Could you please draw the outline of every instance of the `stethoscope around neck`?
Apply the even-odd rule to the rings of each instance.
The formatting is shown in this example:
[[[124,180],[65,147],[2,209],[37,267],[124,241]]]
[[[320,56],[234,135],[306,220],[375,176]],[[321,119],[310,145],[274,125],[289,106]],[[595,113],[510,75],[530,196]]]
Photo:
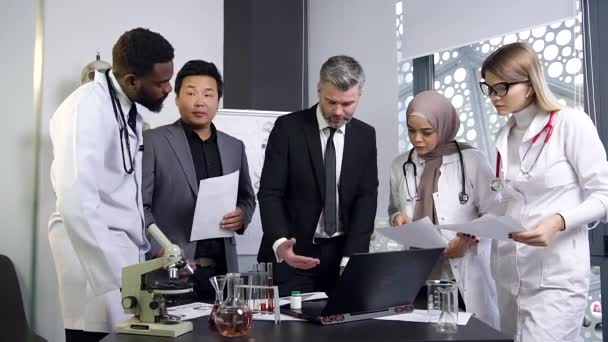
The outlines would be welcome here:
[[[112,104],[116,120],[118,124],[119,130],[119,136],[121,148],[122,159],[123,167],[124,171],[128,174],[132,174],[134,171],[133,163],[133,159],[130,147],[128,128],[126,121],[124,113],[121,106],[120,102],[113,87],[109,74],[111,69],[105,70],[105,76],[107,81],[109,92],[110,97]],[[125,145],[127,152],[127,158],[125,159]],[[127,159],[129,163],[129,167],[127,167]]]
[[[549,119],[545,126],[533,137],[530,145],[524,154],[521,161],[520,167],[520,171],[525,175],[529,175],[531,171],[536,165],[539,158],[547,143],[549,142],[554,130],[554,125],[553,125],[556,112],[554,111],[550,113]],[[504,185],[502,179],[500,178],[501,164],[502,161],[500,152],[497,150],[496,163],[496,177],[491,183],[490,187],[492,191],[499,192],[504,189]],[[543,133],[546,132],[540,149],[533,161],[530,167],[525,168],[524,163],[533,145],[536,143]]]
[[[415,163],[413,162],[412,157],[415,148],[412,148],[409,153],[407,160],[403,163],[402,168],[403,173],[404,177],[404,181],[408,195],[408,201],[413,198],[417,200],[419,199],[418,195],[417,176],[417,168]],[[453,141],[457,148],[459,157],[461,173],[461,190],[458,195],[459,200],[460,204],[465,205],[468,201],[470,196],[466,193],[465,184],[465,168],[462,151],[460,146],[457,141]],[[409,184],[407,174],[407,169],[408,163],[413,168],[414,178],[414,189],[415,193],[413,197],[411,191]]]

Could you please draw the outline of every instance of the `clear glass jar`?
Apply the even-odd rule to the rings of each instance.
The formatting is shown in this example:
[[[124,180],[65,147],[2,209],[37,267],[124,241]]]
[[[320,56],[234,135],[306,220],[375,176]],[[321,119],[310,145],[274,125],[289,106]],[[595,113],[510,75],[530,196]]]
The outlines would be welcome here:
[[[429,317],[429,321],[434,324],[438,331],[450,333],[457,331],[458,315],[458,288],[455,281],[447,280],[429,280],[426,282],[428,298],[427,306],[427,310]]]

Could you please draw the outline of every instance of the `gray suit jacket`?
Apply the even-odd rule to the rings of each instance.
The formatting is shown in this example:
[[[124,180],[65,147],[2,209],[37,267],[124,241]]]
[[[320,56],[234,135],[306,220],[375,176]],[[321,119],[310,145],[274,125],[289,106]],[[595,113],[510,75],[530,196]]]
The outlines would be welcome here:
[[[142,194],[145,213],[146,227],[155,222],[169,239],[183,249],[186,259],[191,260],[194,256],[197,242],[189,242],[190,235],[198,191],[198,183],[189,146],[181,121],[177,120],[174,124],[159,127],[151,130],[144,131],[143,174]],[[227,174],[240,170],[238,194],[236,206],[242,209],[245,214],[245,227],[250,223],[256,204],[254,192],[251,183],[245,149],[243,142],[218,130],[217,139],[223,174]],[[226,238],[225,242],[226,260],[228,272],[236,272],[238,268],[237,264],[236,243],[234,238]],[[152,246],[151,254],[155,255],[159,248],[158,244],[150,238]],[[236,233],[243,234],[245,228]]]

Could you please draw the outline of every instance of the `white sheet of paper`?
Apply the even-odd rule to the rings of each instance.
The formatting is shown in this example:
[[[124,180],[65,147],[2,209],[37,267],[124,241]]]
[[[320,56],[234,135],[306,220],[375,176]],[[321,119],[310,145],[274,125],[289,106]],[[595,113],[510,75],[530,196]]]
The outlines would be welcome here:
[[[509,216],[489,217],[485,216],[481,218],[468,223],[461,224],[439,225],[438,228],[474,235],[478,237],[489,238],[498,240],[511,241],[508,236],[508,233],[524,231],[526,230],[521,224]]]
[[[447,243],[438,231],[436,226],[432,223],[428,217],[400,226],[386,228],[375,230],[380,234],[407,247],[428,248],[443,248],[447,247]]]
[[[239,175],[239,171],[234,172],[226,175],[204,179],[200,181],[191,234],[190,241],[195,241],[207,239],[218,238],[232,237],[235,233],[221,228],[221,222],[224,215],[236,209],[238,189]]]
[[[301,293],[302,301],[307,301],[323,299],[327,299],[328,297],[326,293],[324,292],[309,292],[305,293]],[[288,296],[286,297],[281,297],[279,302],[281,306],[286,304],[290,304],[290,297]]]
[[[415,310],[410,313],[400,314],[382,317],[374,318],[380,320],[391,320],[413,322],[420,322],[425,323],[434,322],[438,319],[440,314],[440,310],[431,310],[430,314],[427,310]],[[469,320],[472,315],[471,313],[463,312],[458,312],[458,325],[467,325]]]
[[[192,303],[178,306],[176,306],[167,308],[167,313],[173,315],[177,316],[181,318],[181,320],[189,320],[203,316],[207,316],[210,315],[213,305],[199,302]]]
[[[252,315],[252,319],[254,320],[269,321],[274,321],[274,314],[270,314],[266,313],[262,314],[263,313],[256,313]],[[281,314],[280,319],[282,321],[306,321],[303,319],[297,318],[289,315]]]

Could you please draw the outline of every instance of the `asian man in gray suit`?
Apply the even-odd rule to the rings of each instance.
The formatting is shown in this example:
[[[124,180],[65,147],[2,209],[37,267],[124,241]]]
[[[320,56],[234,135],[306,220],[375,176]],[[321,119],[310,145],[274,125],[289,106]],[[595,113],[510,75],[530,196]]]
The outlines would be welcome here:
[[[236,243],[234,237],[203,240],[190,243],[190,236],[200,180],[240,171],[237,202],[234,210],[226,214],[221,222],[222,228],[243,234],[250,221],[256,205],[254,192],[251,184],[244,144],[239,140],[216,129],[212,122],[216,114],[223,91],[223,82],[219,72],[214,64],[200,60],[193,60],[186,63],[177,74],[175,83],[176,101],[181,118],[174,123],[144,132],[143,175],[142,195],[145,212],[146,226],[156,223],[172,242],[178,244],[183,250],[186,258],[196,263],[195,273],[192,278],[195,292],[199,300],[211,300],[215,297],[209,281],[210,276],[237,271]],[[155,241],[152,241],[151,257],[161,253]]]

